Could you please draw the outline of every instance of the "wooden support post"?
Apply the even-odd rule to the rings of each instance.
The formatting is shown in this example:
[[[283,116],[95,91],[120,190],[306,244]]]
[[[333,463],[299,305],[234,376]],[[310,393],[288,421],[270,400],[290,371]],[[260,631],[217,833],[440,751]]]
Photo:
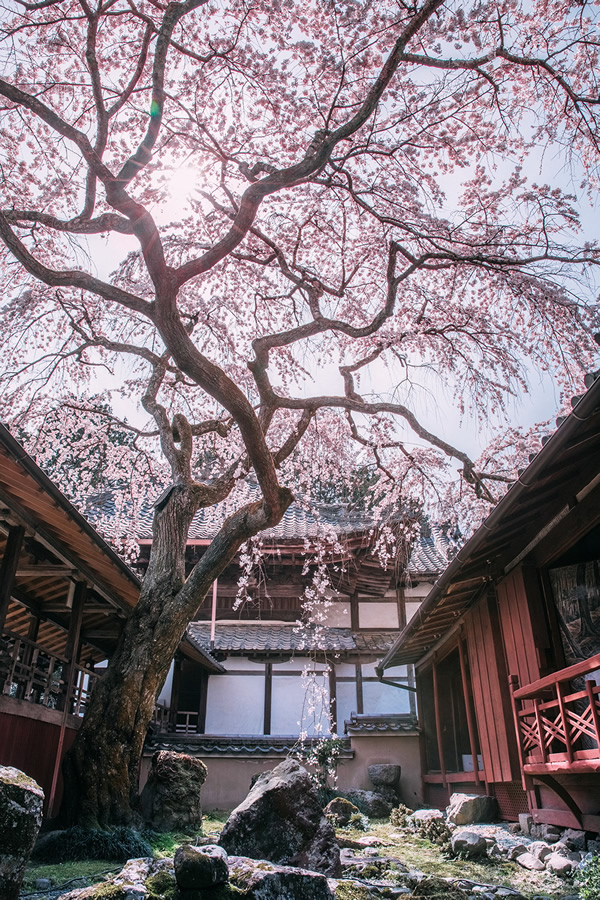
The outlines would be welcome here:
[[[198,713],[197,733],[204,734],[206,730],[207,697],[208,691],[209,673],[203,672],[201,676],[200,699]]]
[[[352,595],[350,599],[350,607],[351,629],[353,632],[357,632],[359,629],[359,616],[358,599],[358,595],[355,591]]]
[[[265,685],[264,708],[264,722],[263,733],[266,735],[271,734],[272,699],[272,683],[273,679],[272,672],[272,663],[265,663]]]
[[[447,788],[447,782],[445,765],[443,747],[441,719],[439,695],[439,689],[437,673],[437,665],[434,658],[432,669],[433,681],[434,707],[434,711],[436,727],[436,732],[440,770],[443,786]]]
[[[173,733],[177,732],[177,718],[179,703],[179,699],[181,676],[183,657],[178,651],[174,656],[169,715],[169,731]]]
[[[556,687],[558,704],[562,723],[564,731],[564,740],[566,751],[567,759],[570,765],[573,761],[573,753],[569,728],[568,712],[564,703],[564,687],[561,682],[557,682]]]
[[[0,637],[3,632],[13,590],[16,572],[21,552],[25,530],[21,525],[10,528],[0,569]]]
[[[540,706],[538,698],[533,698],[533,704],[535,717],[538,734],[540,748],[542,756],[542,762],[547,763],[547,753],[544,730],[542,720],[542,718],[539,707]]]
[[[595,732],[595,736],[598,749],[600,750],[600,717],[598,712],[597,699],[598,695],[595,695],[593,690],[596,684],[593,680],[586,680],[585,687],[586,685],[586,691],[590,705],[591,714]]]
[[[59,707],[63,713],[55,759],[48,809],[50,816],[52,816],[63,752],[65,732],[70,703],[76,663],[78,658],[80,636],[83,610],[87,593],[87,585],[83,582],[78,582],[75,590],[65,652],[67,663],[63,678],[63,692],[59,700]]]
[[[363,690],[362,673],[362,668],[359,661],[356,665],[356,686],[357,708],[357,714],[363,714],[364,710]]]
[[[335,668],[331,662],[329,666],[328,680],[329,684],[329,714],[332,730],[332,734],[337,734],[337,688]]]
[[[476,784],[480,785],[479,764],[478,759],[476,729],[472,706],[472,695],[470,681],[468,676],[462,636],[460,636],[458,644],[462,684],[467,720],[470,747],[473,760],[473,766]]]
[[[59,708],[70,711],[71,693],[74,682],[75,668],[78,661],[81,628],[84,606],[87,594],[87,585],[83,582],[77,582],[73,596],[73,603],[69,623],[69,627],[64,655],[67,662],[63,675],[63,691],[59,703]]]
[[[517,745],[523,790],[529,793],[529,789],[524,771],[524,754],[519,713],[517,706],[517,701],[514,695],[515,691],[519,689],[519,680],[517,675],[510,675],[509,678],[510,693],[511,697],[513,716]]]

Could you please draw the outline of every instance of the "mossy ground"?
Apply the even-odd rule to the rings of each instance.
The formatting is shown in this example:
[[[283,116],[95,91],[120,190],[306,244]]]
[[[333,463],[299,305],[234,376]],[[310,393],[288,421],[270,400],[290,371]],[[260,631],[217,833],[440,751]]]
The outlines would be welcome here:
[[[396,828],[383,820],[371,820],[368,832],[346,828],[339,832],[340,836],[357,840],[373,835],[384,843],[380,850],[381,855],[396,857],[411,869],[418,869],[428,874],[458,879],[467,879],[477,884],[496,884],[517,889],[526,897],[542,895],[555,900],[577,893],[576,887],[571,880],[563,880],[549,874],[527,871],[513,863],[485,860],[475,861],[447,858],[442,855],[438,846],[405,830]],[[79,885],[95,883],[109,877],[121,868],[120,864],[103,861],[78,861],[53,865],[30,864],[27,870],[22,895],[34,892],[36,878],[49,878],[55,888],[66,884],[74,879],[84,879]],[[192,842],[201,837],[216,841],[228,816],[227,812],[219,811],[205,815],[201,832],[190,834],[146,834],[156,858],[172,857],[176,848],[183,842]],[[241,895],[234,888],[224,891],[222,900]],[[37,893],[35,900],[44,900],[44,895]],[[451,900],[447,891],[443,900]]]

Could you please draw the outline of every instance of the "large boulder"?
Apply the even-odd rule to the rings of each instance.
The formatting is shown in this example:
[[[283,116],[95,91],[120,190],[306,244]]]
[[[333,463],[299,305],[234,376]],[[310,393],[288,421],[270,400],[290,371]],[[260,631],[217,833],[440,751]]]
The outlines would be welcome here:
[[[41,787],[31,778],[16,768],[0,766],[0,897],[4,900],[18,900],[27,861],[33,848],[42,820],[44,793]]]
[[[497,803],[494,797],[483,795],[476,795],[455,793],[450,796],[450,801],[446,811],[448,822],[457,825],[466,825],[483,822],[494,822],[497,814]]]
[[[191,828],[199,828],[202,822],[201,789],[207,775],[207,768],[202,761],[190,755],[168,751],[157,751],[153,756],[147,782],[140,797],[140,809],[145,821],[158,831],[185,831]]]
[[[340,872],[340,857],[334,829],[323,814],[316,791],[307,771],[295,760],[289,758],[257,780],[246,798],[231,814],[221,833],[219,843],[229,854],[267,860],[276,863],[308,869],[334,876]]]
[[[392,764],[378,764],[367,767],[370,780],[376,788],[383,787],[389,787],[397,789],[400,783],[401,771],[401,766]]]

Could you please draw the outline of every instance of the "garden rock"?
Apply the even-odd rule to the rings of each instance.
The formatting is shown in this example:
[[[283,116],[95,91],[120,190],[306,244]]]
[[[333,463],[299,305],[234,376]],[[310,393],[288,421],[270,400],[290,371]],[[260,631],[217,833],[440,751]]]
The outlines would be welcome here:
[[[42,820],[44,793],[41,787],[31,778],[16,768],[0,766],[0,897],[4,900],[18,900],[26,865],[34,845]]]
[[[227,855],[223,848],[216,845],[207,845],[199,847],[184,845],[177,849],[174,859],[175,876],[178,887],[182,890],[200,890],[227,883],[229,875]]]
[[[546,858],[551,855],[552,851],[548,845],[542,841],[536,841],[531,843],[527,849],[527,851],[533,855],[542,862],[544,862]]]
[[[230,856],[229,861],[230,884],[240,892],[235,896],[245,900],[297,900],[330,900],[334,895],[330,889],[327,878],[322,874],[300,868],[278,865],[263,860],[259,861],[244,857]]]
[[[340,797],[336,797],[325,807],[324,812],[325,816],[332,821],[333,824],[342,827],[348,825],[353,815],[360,815],[360,811],[355,805],[345,798]]]
[[[563,832],[561,840],[572,850],[576,850],[585,851],[586,844],[584,831],[573,829],[567,829]]]
[[[525,834],[529,834],[532,826],[533,826],[533,818],[529,813],[525,814],[521,813],[519,816],[519,824],[521,831]]]
[[[451,841],[451,845],[453,853],[463,855],[469,857],[479,857],[485,855],[487,851],[487,841],[483,836],[475,832],[462,829],[455,832],[452,837]]]
[[[356,790],[347,792],[347,797],[366,815],[370,818],[388,818],[393,807],[393,803],[387,800],[378,793],[371,791]]]
[[[576,865],[575,862],[561,855],[552,853],[546,857],[544,861],[547,870],[560,877],[567,877],[572,873]]]
[[[448,822],[457,825],[466,825],[481,822],[495,822],[497,811],[497,803],[494,797],[483,795],[475,795],[456,793],[451,795],[449,805],[446,811]]]
[[[168,751],[157,751],[153,756],[147,783],[143,788],[140,798],[140,809],[145,821],[158,831],[184,831],[201,826],[202,821],[201,798],[201,788],[207,776],[207,768],[202,761],[190,755]]]
[[[400,782],[401,772],[401,766],[389,764],[380,764],[378,765],[372,765],[368,767],[369,778],[375,787],[385,787],[398,788]]]
[[[516,862],[523,868],[534,871],[539,871],[545,869],[544,863],[530,853],[526,852],[516,857]]]
[[[129,860],[120,872],[109,880],[86,887],[72,890],[65,894],[60,895],[56,900],[114,900],[146,900],[148,895],[161,896],[173,896],[176,888],[173,870],[173,860],[169,859],[154,860],[150,858],[142,858],[133,860]]]
[[[416,829],[432,820],[442,820],[445,818],[443,812],[437,809],[424,809],[420,810],[417,810],[411,815],[407,817],[409,822],[410,826]]]
[[[220,835],[219,844],[230,854],[247,856],[289,866],[297,866],[335,876],[340,870],[339,846],[336,841],[334,828],[322,812],[316,791],[307,771],[296,760],[288,759],[258,779],[246,798],[231,814]]]

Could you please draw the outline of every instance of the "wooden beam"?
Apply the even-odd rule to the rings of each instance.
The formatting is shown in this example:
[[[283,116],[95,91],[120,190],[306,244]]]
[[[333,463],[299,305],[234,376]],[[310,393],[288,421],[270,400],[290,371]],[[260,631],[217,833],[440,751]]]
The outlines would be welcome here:
[[[14,582],[22,547],[25,530],[23,526],[15,526],[10,529],[7,540],[4,553],[0,567],[0,636],[3,631],[14,586]]]

